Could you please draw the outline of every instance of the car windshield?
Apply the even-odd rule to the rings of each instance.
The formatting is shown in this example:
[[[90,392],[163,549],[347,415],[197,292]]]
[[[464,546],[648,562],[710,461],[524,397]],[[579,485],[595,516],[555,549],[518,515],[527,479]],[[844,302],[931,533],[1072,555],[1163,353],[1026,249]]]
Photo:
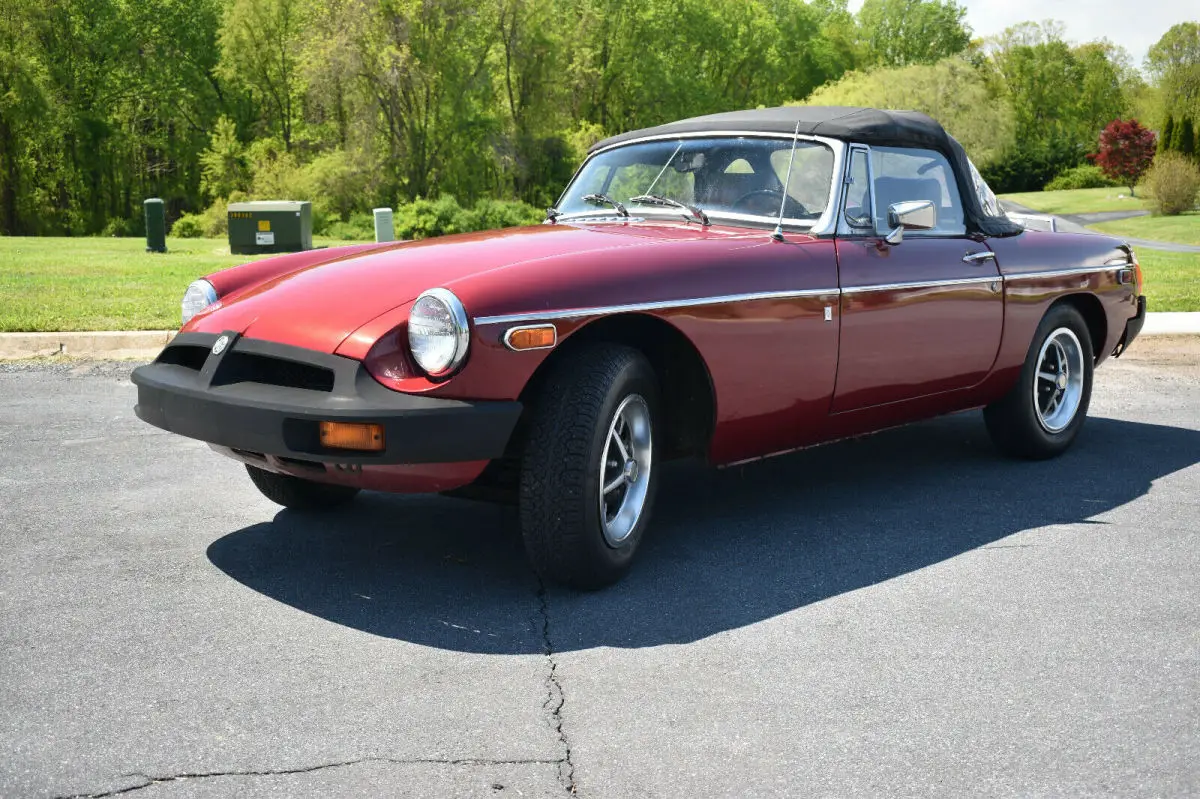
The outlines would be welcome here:
[[[617,202],[633,216],[681,217],[702,221],[707,217],[746,224],[775,224],[782,204],[786,223],[810,226],[823,215],[830,198],[834,157],[832,150],[820,142],[800,139],[794,146],[791,138],[726,137],[666,139],[625,145],[601,153],[588,160],[560,200],[556,210],[563,216],[590,215],[624,218],[617,210]],[[785,182],[788,196],[783,203]]]

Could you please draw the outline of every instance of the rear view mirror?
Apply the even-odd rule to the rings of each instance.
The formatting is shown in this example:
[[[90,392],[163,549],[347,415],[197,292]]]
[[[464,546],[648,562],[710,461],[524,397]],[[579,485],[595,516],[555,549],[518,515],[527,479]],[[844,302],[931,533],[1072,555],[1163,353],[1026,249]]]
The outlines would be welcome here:
[[[908,230],[929,230],[936,227],[936,209],[934,203],[926,200],[901,202],[890,205],[888,209],[888,224],[890,231],[885,238],[887,244],[898,245],[903,241],[903,231]]]

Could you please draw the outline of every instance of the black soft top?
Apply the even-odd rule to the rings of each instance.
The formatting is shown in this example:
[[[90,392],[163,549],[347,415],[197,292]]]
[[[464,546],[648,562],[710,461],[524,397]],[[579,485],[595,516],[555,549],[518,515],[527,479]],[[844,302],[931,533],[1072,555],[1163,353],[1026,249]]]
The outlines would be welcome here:
[[[791,135],[798,130],[801,135],[817,135],[870,145],[930,149],[941,152],[953,166],[964,208],[964,215],[968,232],[992,236],[1005,236],[1019,234],[1024,229],[1006,217],[988,215],[981,205],[966,154],[961,146],[937,121],[920,112],[832,106],[787,106],[712,114],[620,134],[598,142],[589,152],[649,136],[665,136],[713,132],[741,132]]]

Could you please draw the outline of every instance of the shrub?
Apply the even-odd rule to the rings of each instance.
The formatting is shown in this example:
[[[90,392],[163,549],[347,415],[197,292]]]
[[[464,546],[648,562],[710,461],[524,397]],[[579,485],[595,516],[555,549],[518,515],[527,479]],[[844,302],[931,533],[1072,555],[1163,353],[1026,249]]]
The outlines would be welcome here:
[[[1043,187],[1048,191],[1057,190],[1069,190],[1112,187],[1121,185],[1106,177],[1098,166],[1092,165],[1082,165],[1065,170]]]
[[[336,239],[355,241],[374,241],[374,220],[372,214],[362,213],[355,213],[350,215],[348,221],[334,221],[325,225],[319,234]]]
[[[182,238],[222,238],[226,236],[228,231],[227,205],[225,200],[217,199],[209,208],[198,214],[184,214],[176,220],[170,231],[171,236]]]
[[[170,229],[170,235],[179,238],[200,238],[204,236],[204,228],[202,215],[196,214],[184,214],[177,219]]]
[[[535,207],[519,201],[484,200],[479,201],[471,210],[466,212],[462,221],[466,230],[477,231],[529,225],[540,223],[545,217],[545,212]]]
[[[1017,192],[1040,191],[1055,177],[1065,171],[1085,163],[1085,155],[1080,148],[1069,145],[1050,145],[1042,146],[1032,145],[1020,149],[1008,151],[988,163],[979,166],[981,174],[992,189],[999,194]]]
[[[102,231],[102,235],[106,237],[139,237],[144,235],[144,219],[128,219],[115,217],[109,219]]]
[[[1145,179],[1146,187],[1152,195],[1151,206],[1154,214],[1172,216],[1189,211],[1195,206],[1200,188],[1200,170],[1192,160],[1179,153],[1171,151],[1160,154],[1155,160]]]
[[[519,201],[481,200],[471,209],[462,208],[453,196],[444,195],[435,200],[418,199],[410,203],[399,205],[394,214],[395,231],[397,239],[423,239],[437,236],[534,224],[544,220],[544,211]]]
[[[397,239],[413,239],[417,240],[467,231],[466,212],[452,195],[444,195],[435,200],[431,200],[420,198],[408,204],[401,204],[394,212],[395,232]]]
[[[225,200],[218,198],[201,214],[204,236],[211,238],[222,238],[228,235],[228,215],[227,204]]]

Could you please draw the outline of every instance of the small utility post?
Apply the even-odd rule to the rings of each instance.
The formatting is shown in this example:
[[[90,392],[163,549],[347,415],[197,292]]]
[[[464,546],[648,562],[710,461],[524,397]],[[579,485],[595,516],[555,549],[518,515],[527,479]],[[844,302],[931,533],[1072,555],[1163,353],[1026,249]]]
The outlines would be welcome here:
[[[390,208],[373,208],[375,234],[376,242],[391,242],[395,240],[393,217],[393,210]]]
[[[144,201],[144,213],[147,247],[146,252],[163,253],[167,252],[166,244],[165,211],[163,199],[151,198]]]

